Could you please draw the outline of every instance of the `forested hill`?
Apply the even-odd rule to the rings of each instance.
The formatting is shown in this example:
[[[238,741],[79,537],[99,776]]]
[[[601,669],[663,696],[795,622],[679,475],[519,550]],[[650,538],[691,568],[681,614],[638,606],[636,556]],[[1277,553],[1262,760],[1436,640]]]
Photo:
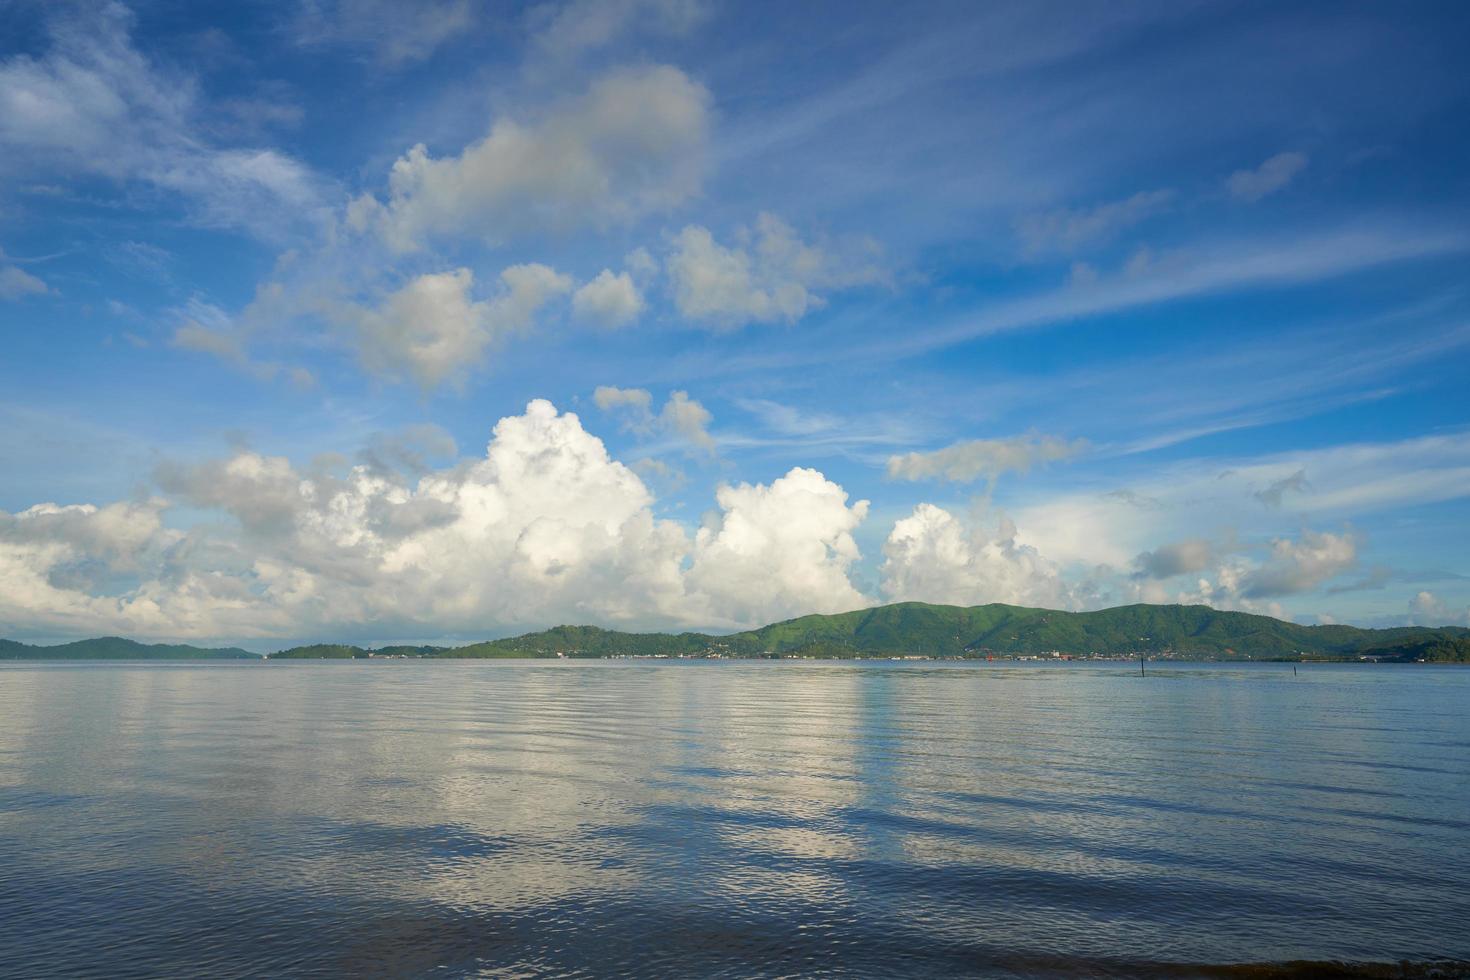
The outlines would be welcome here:
[[[460,647],[400,646],[373,649],[341,644],[316,644],[272,653],[271,659],[361,658],[386,656],[472,658],[722,655],[736,657],[803,656],[842,657],[1027,655],[1055,652],[1074,655],[1172,655],[1185,658],[1236,659],[1311,658],[1455,661],[1470,662],[1470,630],[1465,627],[1366,629],[1344,626],[1303,626],[1267,617],[1194,605],[1136,605],[1079,613],[996,604],[969,607],[901,603],[833,615],[811,615],[724,637],[700,633],[627,633],[587,626],[568,626]],[[210,649],[184,645],[147,645],[115,636],[52,646],[36,646],[0,639],[0,659],[132,660],[243,659],[258,656],[237,648]]]
[[[1132,605],[1090,612],[1071,612],[997,604],[969,607],[903,603],[833,616],[811,616],[772,625],[742,635],[773,651],[828,648],[878,654],[905,648],[908,652],[938,655],[1062,653],[1120,655],[1139,653],[1226,658],[1261,658],[1297,656],[1352,657],[1368,654],[1392,658],[1399,646],[1434,640],[1462,644],[1461,659],[1470,659],[1470,629],[1460,627],[1367,629],[1345,626],[1305,626],[1259,615],[1218,610],[1202,605]]]
[[[1268,617],[1191,605],[1133,605],[1092,612],[1077,613],[997,604],[969,607],[901,603],[840,614],[807,616],[732,635],[627,633],[586,626],[568,626],[455,648],[392,648],[374,653],[464,658],[654,656],[717,654],[741,657],[800,655],[833,657],[922,655],[971,656],[1050,653],[1123,655],[1157,654],[1224,659],[1299,657],[1470,660],[1470,629],[1409,627],[1371,630],[1345,626],[1303,626]],[[284,651],[271,657],[367,656],[368,650],[355,647],[310,647]]]
[[[259,659],[259,655],[237,648],[202,648],[188,645],[146,644],[119,637],[103,637],[56,645],[40,646],[0,639],[0,659],[89,660],[188,660],[211,659]]]

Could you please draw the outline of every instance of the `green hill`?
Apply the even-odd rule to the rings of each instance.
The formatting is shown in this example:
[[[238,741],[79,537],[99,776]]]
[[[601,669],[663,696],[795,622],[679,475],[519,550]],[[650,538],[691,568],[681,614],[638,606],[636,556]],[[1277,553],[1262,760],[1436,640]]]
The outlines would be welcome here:
[[[702,634],[623,633],[592,627],[565,627],[444,650],[440,657],[601,657],[613,655],[662,656],[718,654],[747,657],[798,655],[832,657],[918,655],[951,656],[1019,655],[1058,652],[1076,655],[1170,654],[1181,657],[1230,659],[1299,657],[1354,658],[1369,652],[1384,659],[1469,660],[1470,629],[1409,627],[1373,630],[1344,626],[1303,626],[1263,616],[1184,605],[1134,605],[1081,613],[995,604],[969,607],[901,603],[833,615],[812,615],[726,636]]]
[[[910,655],[973,657],[1041,654],[1162,655],[1199,659],[1360,658],[1470,662],[1470,630],[1464,627],[1367,629],[1339,625],[1303,626],[1269,617],[1194,605],[1134,605],[1081,613],[997,604],[963,607],[906,602],[832,615],[810,615],[723,637],[701,633],[626,633],[589,626],[567,626],[454,648],[400,645],[373,649],[341,644],[313,644],[269,654],[271,659],[355,659],[391,656],[442,658],[594,658],[616,656],[884,657]],[[211,659],[255,657],[244,650],[141,644],[114,636],[44,648],[0,639],[0,659]]]
[[[203,648],[186,645],[146,644],[119,637],[103,637],[56,645],[38,646],[7,640],[0,640],[0,659],[89,660],[180,660],[259,659],[259,655],[237,648]]]
[[[728,638],[696,633],[667,634],[661,633],[626,633],[588,626],[560,626],[548,630],[446,650],[439,656],[468,658],[557,657],[595,658],[623,654],[676,656],[681,654],[702,653],[726,642]]]
[[[352,645],[336,644],[313,644],[293,648],[269,654],[269,659],[367,659],[371,657],[433,657],[445,652],[446,648],[431,646],[416,646],[400,645],[369,649]]]
[[[1260,658],[1307,656],[1353,657],[1371,648],[1386,651],[1436,638],[1470,638],[1470,630],[1459,628],[1429,629],[1416,627],[1374,630],[1343,626],[1302,626],[1269,617],[1192,605],[1133,605],[1082,613],[995,604],[972,607],[941,606],[921,603],[902,603],[833,616],[808,616],[741,634],[772,653],[809,653],[843,655],[927,654],[941,656],[1035,654],[1054,651],[1076,655],[1172,654],[1185,657]]]

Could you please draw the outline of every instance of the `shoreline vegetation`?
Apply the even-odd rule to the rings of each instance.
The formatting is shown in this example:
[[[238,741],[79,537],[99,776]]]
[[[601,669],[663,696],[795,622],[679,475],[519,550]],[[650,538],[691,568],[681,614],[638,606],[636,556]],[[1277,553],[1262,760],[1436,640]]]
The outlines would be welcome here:
[[[1193,605],[1131,605],[1090,612],[1071,612],[998,604],[964,607],[905,602],[831,615],[811,615],[729,635],[697,633],[630,633],[590,626],[567,626],[456,647],[393,645],[374,648],[326,643],[294,647],[264,655],[234,647],[207,648],[175,644],[144,644],[114,636],[40,647],[0,638],[0,659],[37,660],[464,659],[561,658],[902,659],[1283,661],[1470,663],[1470,627],[1404,627],[1370,629],[1339,625],[1304,626],[1264,616]]]

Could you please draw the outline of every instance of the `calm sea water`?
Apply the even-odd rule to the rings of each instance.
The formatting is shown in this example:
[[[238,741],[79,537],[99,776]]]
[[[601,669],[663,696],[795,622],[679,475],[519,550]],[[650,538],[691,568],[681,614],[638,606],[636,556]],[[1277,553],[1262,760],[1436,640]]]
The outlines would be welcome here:
[[[0,974],[19,977],[240,976],[1212,976],[1243,972],[1225,964],[1470,959],[1470,669],[1378,666],[1157,666],[1144,679],[1129,665],[610,662],[0,664]]]

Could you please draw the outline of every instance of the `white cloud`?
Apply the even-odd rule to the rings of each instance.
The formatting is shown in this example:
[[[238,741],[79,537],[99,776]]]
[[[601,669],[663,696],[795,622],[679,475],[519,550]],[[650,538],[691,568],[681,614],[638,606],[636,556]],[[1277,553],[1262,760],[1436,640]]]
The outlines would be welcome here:
[[[1202,541],[1182,542],[1139,557],[1140,571],[1134,576],[1137,601],[1203,604],[1222,609],[1244,611],[1285,618],[1284,608],[1275,600],[1311,591],[1357,564],[1359,541],[1350,533],[1337,534],[1304,530],[1297,538],[1279,537],[1272,541],[1264,562],[1243,553],[1226,554]],[[1192,586],[1173,593],[1160,581],[1171,574],[1202,573]]]
[[[1135,561],[1137,578],[1166,579],[1182,574],[1202,572],[1211,567],[1215,560],[1215,549],[1209,541],[1199,538],[1193,538],[1162,545],[1151,551],[1141,553]]]
[[[772,214],[760,214],[753,229],[740,229],[733,246],[721,245],[705,227],[688,225],[675,238],[665,265],[677,309],[684,317],[731,329],[750,322],[794,322],[826,302],[819,292],[887,281],[887,275],[875,262],[871,243],[833,249],[803,242],[788,225]]]
[[[1234,242],[1208,249],[1176,253],[1166,262],[1146,261],[1125,274],[1070,283],[1061,289],[1003,302],[946,324],[904,332],[894,338],[851,348],[847,356],[866,358],[909,356],[991,335],[1095,317],[1173,301],[1257,289],[1271,289],[1331,279],[1362,270],[1433,256],[1464,252],[1470,245],[1470,237],[1458,230],[1373,228],[1357,227],[1287,239]],[[832,353],[824,349],[819,357],[830,358]]]
[[[49,23],[50,47],[41,57],[18,55],[0,63],[0,174],[89,175],[124,183],[138,182],[181,195],[190,204],[192,220],[205,225],[246,228],[263,237],[275,238],[317,212],[321,181],[302,163],[269,148],[219,148],[202,140],[200,119],[209,115],[193,79],[153,63],[133,47],[130,35],[134,17],[123,5],[110,2],[81,15],[59,7]]]
[[[207,153],[181,154],[150,172],[148,178],[160,186],[180,193],[197,201],[196,220],[204,224],[221,227],[242,226],[258,229],[261,221],[268,218],[290,224],[301,215],[312,211],[319,203],[318,179],[305,165],[273,149],[223,149]]]
[[[715,452],[715,442],[708,430],[713,415],[700,403],[692,399],[683,391],[673,391],[661,410],[655,415],[652,410],[652,394],[646,390],[634,388],[624,389],[611,386],[599,386],[594,393],[594,402],[602,411],[622,415],[624,429],[645,435],[657,433],[677,439],[693,447],[709,452]]]
[[[1285,619],[1285,609],[1277,601],[1260,601],[1246,597],[1242,593],[1243,585],[1253,566],[1243,558],[1233,557],[1222,560],[1204,576],[1197,579],[1193,588],[1170,594],[1159,581],[1146,581],[1139,583],[1137,601],[1156,603],[1174,603],[1190,605],[1206,605],[1219,609],[1254,613]]]
[[[599,386],[594,392],[594,401],[598,408],[605,412],[623,410],[629,410],[630,428],[645,427],[652,421],[652,395],[648,390],[633,388],[625,389],[612,386]]]
[[[376,308],[350,306],[338,314],[355,331],[355,344],[364,367],[376,374],[394,380],[411,380],[426,390],[447,381],[462,381],[467,373],[482,363],[487,347],[510,334],[528,329],[538,311],[553,298],[570,290],[572,280],[543,265],[529,264],[509,267],[501,272],[502,289],[494,298],[479,301],[470,298],[475,279],[470,269],[420,275],[383,299]]]
[[[472,236],[500,242],[520,232],[619,222],[675,206],[700,189],[709,120],[708,92],[678,69],[663,65],[612,71],[593,82],[587,92],[529,121],[500,118],[486,136],[456,156],[434,159],[420,143],[393,164],[386,204],[370,196],[359,197],[348,211],[348,224],[359,230],[376,229],[394,250],[413,251],[433,236]]]
[[[0,625],[7,629],[116,631],[128,624],[129,601],[105,593],[118,580],[129,583],[144,564],[159,564],[182,535],[161,526],[162,500],[139,503],[116,503],[105,506],[40,504],[14,515],[0,511]]]
[[[641,294],[627,271],[616,275],[605,268],[599,275],[579,288],[573,295],[573,311],[578,318],[606,327],[620,327],[632,322],[642,313],[645,305]]]
[[[1408,620],[1411,625],[1428,626],[1460,625],[1470,627],[1470,607],[1452,608],[1450,604],[1432,592],[1426,590],[1418,592],[1410,601]]]
[[[243,334],[234,321],[224,310],[196,296],[191,298],[181,307],[172,311],[179,321],[169,340],[170,346],[217,357],[263,383],[283,376],[297,387],[303,389],[311,387],[316,379],[307,369],[252,357],[246,348]]]
[[[638,247],[629,252],[624,258],[624,265],[636,282],[645,285],[651,280],[656,277],[659,271],[659,263],[645,247]]]
[[[709,515],[696,535],[688,582],[722,615],[735,621],[769,621],[813,613],[832,613],[864,607],[872,603],[851,584],[847,570],[861,556],[851,533],[866,517],[869,502],[860,500],[848,507],[848,493],[813,469],[795,468],[769,485],[722,485],[716,493],[720,511]]]
[[[474,11],[470,0],[415,0],[411,4],[397,0],[301,0],[301,6],[289,27],[290,36],[300,46],[344,45],[369,50],[381,64],[394,67],[423,60],[444,44],[465,34],[474,24]]]
[[[0,299],[13,300],[30,295],[44,295],[51,291],[49,287],[40,279],[15,266],[0,266]]]
[[[197,321],[191,320],[176,327],[171,339],[171,344],[178,348],[207,354],[242,365],[246,364],[248,359],[238,339],[234,334],[204,326]]]
[[[568,621],[646,627],[747,626],[813,610],[834,611],[868,604],[846,575],[859,553],[851,535],[868,510],[814,470],[795,469],[770,484],[720,487],[716,509],[693,538],[679,524],[653,516],[653,496],[634,471],[613,459],[576,416],[535,400],[524,414],[501,419],[483,456],[405,480],[402,467],[384,467],[372,459],[344,470],[324,463],[303,471],[284,459],[242,449],[224,460],[161,467],[156,477],[170,499],[90,508],[42,505],[14,515],[0,513],[0,632],[10,635],[68,635],[116,632],[159,638],[229,639],[337,635],[384,639],[434,633],[486,635]],[[202,511],[187,532],[168,528],[162,521],[171,502]],[[447,449],[440,433],[417,433],[412,439]]]
[[[1226,181],[1227,190],[1235,197],[1246,202],[1255,202],[1286,187],[1300,171],[1306,167],[1308,160],[1307,155],[1297,152],[1284,152],[1267,159],[1256,169],[1244,169],[1234,172]]]
[[[889,478],[913,481],[929,479],[969,482],[982,479],[992,482],[1006,472],[1026,473],[1034,466],[1075,456],[1086,448],[1085,440],[1068,441],[1054,436],[1025,436],[1005,439],[963,441],[932,452],[914,452],[891,456],[886,463]]]
[[[993,534],[978,525],[968,527],[947,510],[927,503],[918,505],[910,516],[897,521],[883,546],[884,561],[880,569],[884,595],[893,602],[911,600],[971,606],[995,602],[1054,608],[1077,604],[1062,580],[1059,568],[1033,548],[1018,543],[1015,524],[1001,515]]]
[[[710,5],[702,0],[571,0],[560,5],[548,4],[532,11],[535,28],[532,41],[543,53],[557,59],[565,59],[604,46],[638,26],[642,26],[662,34],[677,35],[685,33],[708,17]]]
[[[658,422],[668,430],[677,434],[692,445],[710,452],[714,451],[715,443],[707,428],[712,419],[711,413],[700,403],[692,399],[683,391],[673,391],[660,414]]]
[[[1456,433],[1381,443],[1351,443],[1308,451],[1229,459],[1210,458],[1166,465],[1130,481],[1128,494],[1073,492],[1031,501],[1013,510],[1022,539],[1063,564],[1104,565],[1128,569],[1141,552],[1153,550],[1160,541],[1174,541],[1228,528],[1238,528],[1243,541],[1280,537],[1283,531],[1281,510],[1263,506],[1259,494],[1302,473],[1310,473],[1313,492],[1291,498],[1291,522],[1323,523],[1356,520],[1396,508],[1470,497],[1470,433]]]
[[[1355,566],[1357,561],[1357,540],[1351,533],[1337,534],[1304,530],[1298,540],[1279,538],[1273,541],[1269,561],[1249,573],[1242,583],[1241,595],[1248,599],[1272,598],[1310,591],[1327,580]]]
[[[1016,228],[1028,253],[1033,255],[1049,251],[1070,252],[1090,243],[1104,240],[1165,210],[1175,198],[1175,192],[1167,189],[1136,193],[1128,198],[1083,209],[1060,209],[1022,217],[1016,223]]]

